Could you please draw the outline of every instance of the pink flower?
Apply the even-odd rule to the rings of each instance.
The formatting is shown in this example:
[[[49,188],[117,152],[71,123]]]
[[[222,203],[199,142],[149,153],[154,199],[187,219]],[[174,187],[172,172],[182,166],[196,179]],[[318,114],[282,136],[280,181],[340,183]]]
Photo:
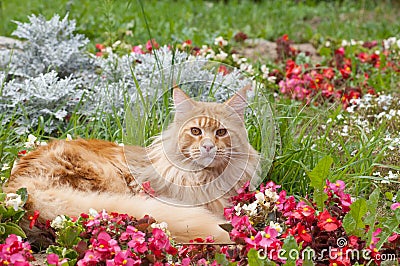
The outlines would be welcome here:
[[[140,258],[133,259],[132,256],[133,256],[132,252],[128,250],[123,250],[125,251],[122,251],[117,254],[116,255],[113,260],[107,260],[106,266],[122,266],[126,265],[127,266],[140,265],[141,262]]]
[[[138,54],[144,54],[144,51],[143,51],[141,46],[133,46],[132,48],[132,52]]]
[[[96,257],[95,253],[91,250],[87,250],[85,254],[83,259],[82,259],[77,262],[77,266],[83,266],[92,265],[96,265],[99,261],[100,259]]]
[[[265,235],[264,233],[263,237],[259,243],[259,245],[265,248],[269,247],[271,244],[277,240],[276,237],[278,236],[278,232],[273,228],[269,226],[268,226],[264,229]]]
[[[184,258],[183,260],[182,258],[181,266],[190,266],[191,265],[191,261],[190,258]]]
[[[257,248],[257,247],[262,239],[263,238],[261,234],[261,232],[259,232],[254,236],[247,237],[246,236],[245,241],[250,247],[248,248]]]
[[[142,187],[145,192],[146,193],[150,195],[150,196],[154,196],[155,194],[155,192],[153,188],[151,187],[150,182],[151,181],[147,181],[142,183]]]
[[[382,229],[381,228],[377,228],[372,234],[372,236],[370,246],[371,249],[374,249],[376,244],[379,242],[380,238],[376,237],[382,232]]]
[[[143,232],[139,231],[131,233],[131,238],[132,240],[128,242],[128,246],[138,253],[143,253],[147,251],[148,249],[147,244],[145,241],[145,235]]]
[[[49,254],[47,257],[47,262],[52,265],[59,266],[63,265],[62,264],[67,262],[69,260],[65,259],[64,259],[60,261],[59,256],[55,254]]]
[[[336,194],[340,192],[344,191],[345,187],[345,183],[341,180],[338,180],[334,183],[330,183],[327,179],[327,184],[332,191]]]
[[[111,236],[107,233],[103,231],[98,234],[98,238],[94,240],[92,244],[94,250],[94,254],[98,257],[103,260],[107,258],[112,254],[114,254],[122,250],[119,246],[117,241],[111,238]]]
[[[399,208],[400,208],[400,202],[398,202],[393,204],[392,204],[390,208],[392,209],[390,210],[395,210]]]

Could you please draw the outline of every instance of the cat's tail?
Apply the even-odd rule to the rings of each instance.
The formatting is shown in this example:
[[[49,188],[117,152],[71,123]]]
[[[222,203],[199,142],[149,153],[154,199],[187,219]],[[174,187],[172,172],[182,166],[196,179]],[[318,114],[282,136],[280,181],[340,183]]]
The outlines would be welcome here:
[[[45,189],[41,189],[35,188],[29,189],[29,184],[26,184],[29,196],[28,205],[30,210],[40,210],[40,218],[48,220],[52,220],[58,215],[78,216],[82,213],[87,213],[90,208],[100,211],[105,210],[110,213],[111,212],[125,213],[139,219],[146,215],[150,215],[159,222],[166,222],[168,225],[168,229],[177,242],[183,243],[198,237],[204,238],[208,236],[213,236],[217,243],[230,243],[229,234],[219,227],[219,224],[224,223],[223,219],[216,216],[206,209],[201,207],[179,207],[167,204],[153,198],[138,195],[85,192],[73,189],[67,186],[54,187],[52,186]]]

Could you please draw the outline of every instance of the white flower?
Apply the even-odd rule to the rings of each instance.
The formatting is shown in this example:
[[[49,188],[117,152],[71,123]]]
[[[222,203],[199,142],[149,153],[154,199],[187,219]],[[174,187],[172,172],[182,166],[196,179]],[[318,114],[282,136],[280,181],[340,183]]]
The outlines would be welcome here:
[[[398,176],[397,172],[395,175],[392,171],[389,171],[388,174],[387,178],[390,179],[394,179],[398,177]]]
[[[242,208],[246,211],[250,213],[249,214],[250,216],[254,216],[257,212],[257,208],[258,204],[256,201],[252,203],[247,205],[245,203]]]
[[[276,76],[269,76],[267,79],[269,82],[274,83],[276,82]]]
[[[33,136],[35,135],[29,134],[28,137],[27,142],[25,142],[25,147],[28,148],[33,148],[35,146],[35,142],[37,139],[37,137]]]
[[[381,176],[381,174],[378,170],[377,172],[375,172],[371,175],[375,176],[379,176],[377,177]]]
[[[268,189],[266,191],[265,189],[265,193],[264,191],[266,197],[270,199],[270,201],[275,202],[277,201],[279,197],[277,193]]]
[[[72,136],[69,134],[67,134],[66,141],[71,141],[72,140]]]
[[[331,46],[331,42],[330,41],[326,41],[325,44],[326,47],[330,47]]]
[[[342,136],[348,136],[349,135],[348,132],[349,130],[347,125],[344,125],[344,126],[341,133],[339,134]]]
[[[274,229],[280,234],[281,234],[283,230],[280,224],[279,223],[275,223],[272,221],[270,221],[270,225],[269,226]]]
[[[19,207],[20,206],[22,205],[22,201],[21,196],[15,193],[9,193],[6,195],[5,204],[8,207],[12,206],[15,211],[17,211]]]
[[[215,55],[215,59],[217,60],[221,60],[222,61],[226,59],[228,55],[228,54],[221,50],[220,49],[220,53]]]
[[[114,48],[118,47],[121,43],[120,39],[119,41],[118,39],[116,42],[112,44],[113,49]]]
[[[65,216],[64,215],[60,215],[58,216],[52,221],[50,225],[51,225],[51,227],[55,229],[59,229],[63,228],[63,225],[66,220],[67,220]]]
[[[95,209],[91,208],[89,210],[89,215],[93,217],[95,217],[99,214],[98,213]]]
[[[216,38],[214,42],[214,44],[219,46],[223,47],[229,44],[228,43],[225,39],[224,41],[224,38],[221,36],[220,36]]]
[[[236,213],[235,213],[238,217],[240,215],[241,211],[242,207],[241,209],[240,202],[238,205],[234,206],[234,209]]]
[[[163,222],[159,223],[152,223],[151,226],[152,228],[156,228],[160,229],[165,230],[168,228],[168,224],[166,222]]]
[[[340,114],[336,116],[336,119],[339,120],[339,121],[344,119],[343,115]]]
[[[234,53],[233,55],[232,53],[232,58],[234,62],[238,62],[240,58],[240,56],[238,54]]]
[[[263,203],[265,201],[265,197],[263,193],[261,192],[259,192],[255,194],[255,198],[260,202]]]
[[[8,164],[7,164],[3,164],[1,171],[5,171],[11,168],[10,167]]]

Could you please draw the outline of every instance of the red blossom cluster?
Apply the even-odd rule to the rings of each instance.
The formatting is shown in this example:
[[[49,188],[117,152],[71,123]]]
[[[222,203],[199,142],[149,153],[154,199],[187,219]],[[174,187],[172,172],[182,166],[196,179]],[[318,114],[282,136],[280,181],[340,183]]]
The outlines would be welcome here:
[[[291,46],[292,43],[286,34],[277,40],[278,61],[285,62],[285,71],[276,70],[273,72],[277,77],[280,92],[291,97],[293,99],[304,101],[310,103],[313,99],[315,104],[325,101],[340,101],[346,109],[355,99],[359,99],[364,93],[375,94],[375,90],[369,81],[371,75],[377,71],[383,72],[387,70],[398,72],[400,71],[400,65],[396,56],[390,50],[384,50],[378,53],[371,49],[378,44],[375,42],[366,42],[360,52],[355,49],[348,49],[341,47],[333,51],[332,59],[328,61],[325,66],[318,64],[314,65],[310,63],[296,63],[296,59],[300,51],[297,50]]]
[[[278,186],[271,182],[260,188],[259,192],[250,192],[248,182],[232,200],[233,206],[225,209],[225,216],[234,228],[230,231],[231,239],[239,245],[233,248],[221,249],[230,260],[246,263],[246,254],[251,249],[262,250],[267,257],[279,265],[285,264],[285,260],[277,254],[282,250],[286,238],[293,236],[302,251],[307,247],[312,249],[316,255],[314,259],[316,265],[341,265],[350,266],[356,262],[361,263],[369,262],[364,258],[353,259],[347,255],[349,250],[366,250],[374,262],[380,266],[379,256],[382,254],[375,248],[382,229],[378,228],[373,232],[371,244],[356,236],[347,234],[342,225],[345,215],[349,212],[352,201],[349,194],[345,193],[345,183],[340,180],[333,183],[327,180],[324,192],[328,197],[322,211],[318,211],[314,202],[308,198],[297,202],[293,196],[287,196],[284,190],[277,192]],[[387,247],[392,246],[392,252],[400,243],[400,235],[395,233],[388,239]],[[337,240],[342,238],[347,240],[346,245],[341,245]],[[323,256],[324,252],[329,250],[331,256]],[[303,262],[300,257],[296,263],[301,266]],[[392,210],[400,207],[393,204]]]

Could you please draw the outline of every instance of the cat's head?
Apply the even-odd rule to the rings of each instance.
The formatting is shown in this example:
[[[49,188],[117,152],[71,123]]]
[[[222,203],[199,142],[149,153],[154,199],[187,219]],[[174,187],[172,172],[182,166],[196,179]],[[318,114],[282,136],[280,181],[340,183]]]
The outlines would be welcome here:
[[[248,156],[250,145],[248,144],[247,135],[244,123],[244,113],[247,105],[246,98],[246,91],[252,87],[249,85],[240,90],[232,97],[224,103],[208,102],[199,102],[192,99],[176,86],[173,91],[173,99],[175,111],[175,115],[174,122],[172,126],[177,145],[177,151],[182,157],[185,162],[192,163],[200,168],[217,167],[227,167],[231,162],[232,158],[239,157],[243,154]]]

